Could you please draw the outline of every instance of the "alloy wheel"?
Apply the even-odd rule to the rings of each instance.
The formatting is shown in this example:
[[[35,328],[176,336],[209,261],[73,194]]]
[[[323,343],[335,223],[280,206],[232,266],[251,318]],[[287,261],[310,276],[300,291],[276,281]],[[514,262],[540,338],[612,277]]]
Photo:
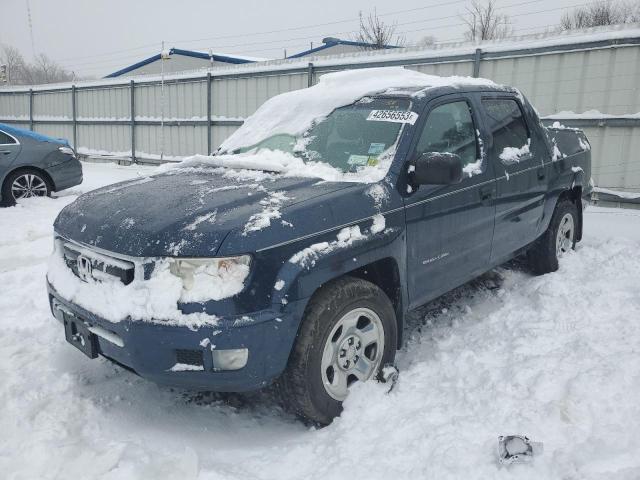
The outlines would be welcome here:
[[[26,173],[19,176],[13,181],[11,188],[12,194],[15,200],[33,197],[40,197],[48,195],[48,189],[45,181],[37,175],[32,173]]]

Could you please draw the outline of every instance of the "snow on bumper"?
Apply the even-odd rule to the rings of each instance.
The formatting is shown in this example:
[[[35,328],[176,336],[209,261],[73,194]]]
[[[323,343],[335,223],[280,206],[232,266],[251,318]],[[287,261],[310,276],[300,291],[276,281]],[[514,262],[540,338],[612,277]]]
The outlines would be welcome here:
[[[118,322],[111,322],[65,299],[48,282],[49,302],[53,315],[62,323],[64,311],[83,322],[92,332],[97,333],[97,349],[99,354],[133,371],[142,377],[160,384],[183,387],[196,390],[223,391],[246,391],[260,388],[268,384],[284,370],[297,330],[305,302],[291,302],[280,311],[268,310],[233,317],[219,318],[215,325],[204,325],[197,328],[181,325],[145,322],[129,319]],[[238,370],[220,371],[213,362],[219,350],[238,350],[247,349],[248,355],[246,365]],[[189,365],[195,368],[176,368],[176,366]]]

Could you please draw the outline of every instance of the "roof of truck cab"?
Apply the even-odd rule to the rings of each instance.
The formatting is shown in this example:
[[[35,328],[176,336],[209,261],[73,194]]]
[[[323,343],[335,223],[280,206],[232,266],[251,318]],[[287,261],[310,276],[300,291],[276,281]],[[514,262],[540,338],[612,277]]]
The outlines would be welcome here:
[[[440,96],[461,93],[485,92],[490,93],[503,93],[513,95],[520,95],[520,93],[516,88],[502,85],[484,85],[458,83],[448,86],[434,86],[418,87],[414,86],[402,87],[396,87],[376,93],[365,95],[365,97],[395,97],[426,101]]]

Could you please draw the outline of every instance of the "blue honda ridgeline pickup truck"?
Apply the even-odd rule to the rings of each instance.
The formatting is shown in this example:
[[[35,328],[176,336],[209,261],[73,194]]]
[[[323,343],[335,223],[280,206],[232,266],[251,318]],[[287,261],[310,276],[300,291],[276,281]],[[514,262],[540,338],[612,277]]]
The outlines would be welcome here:
[[[48,277],[49,300],[54,316],[64,324],[67,340],[91,358],[101,355],[146,378],[163,384],[200,390],[241,392],[276,384],[286,408],[317,424],[328,424],[339,414],[351,384],[378,377],[402,343],[403,322],[407,313],[516,256],[525,253],[534,274],[557,271],[559,259],[580,241],[583,231],[583,212],[591,192],[590,145],[581,130],[543,127],[532,105],[515,89],[476,79],[433,77],[397,68],[328,74],[316,86],[271,98],[210,157],[195,157],[155,175],[86,193],[63,210],[55,222],[55,246]],[[159,297],[171,305],[164,310],[153,307]]]

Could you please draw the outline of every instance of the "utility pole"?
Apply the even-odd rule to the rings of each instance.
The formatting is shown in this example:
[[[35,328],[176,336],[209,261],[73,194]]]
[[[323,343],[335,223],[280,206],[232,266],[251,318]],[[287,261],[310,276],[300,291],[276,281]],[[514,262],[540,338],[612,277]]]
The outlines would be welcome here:
[[[33,57],[35,58],[36,54],[36,51],[34,38],[32,20],[31,11],[30,7],[29,0],[26,0],[26,4],[28,20],[28,24],[30,35],[31,44]]]

